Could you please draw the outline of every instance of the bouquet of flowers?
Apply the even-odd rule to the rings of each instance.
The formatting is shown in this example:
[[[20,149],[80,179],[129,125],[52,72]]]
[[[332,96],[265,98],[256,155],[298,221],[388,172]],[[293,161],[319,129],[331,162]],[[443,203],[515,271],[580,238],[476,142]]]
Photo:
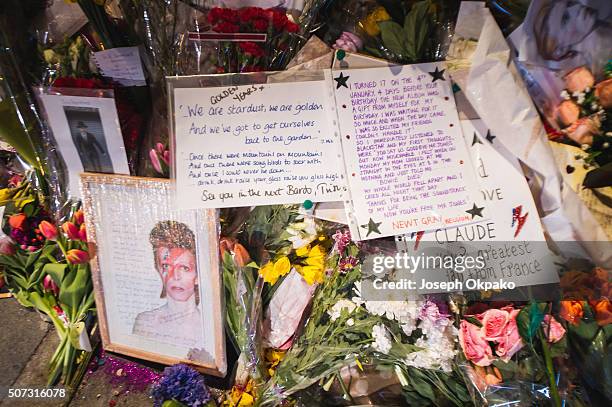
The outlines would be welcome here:
[[[0,264],[3,268],[3,277],[9,290],[23,306],[34,308],[43,314],[53,323],[60,340],[60,344],[50,361],[49,368],[48,385],[54,384],[60,379],[67,386],[73,387],[80,378],[92,350],[88,336],[95,310],[93,291],[88,261],[89,257],[86,245],[86,235],[83,214],[80,210],[75,212],[71,219],[63,223],[60,231],[51,221],[48,214],[40,205],[33,195],[28,198],[11,202],[5,215],[4,229],[13,242],[4,242],[0,260]]]
[[[585,152],[581,157],[586,168],[597,167],[585,176],[584,186],[590,188],[612,186],[610,179],[610,170],[612,162],[612,61],[606,66],[605,79],[596,84],[593,74],[585,67],[579,67],[566,74],[564,78],[566,88],[560,93],[563,100],[556,108],[557,120],[562,129],[560,132],[550,132],[549,137],[557,141],[566,142],[577,145]]]

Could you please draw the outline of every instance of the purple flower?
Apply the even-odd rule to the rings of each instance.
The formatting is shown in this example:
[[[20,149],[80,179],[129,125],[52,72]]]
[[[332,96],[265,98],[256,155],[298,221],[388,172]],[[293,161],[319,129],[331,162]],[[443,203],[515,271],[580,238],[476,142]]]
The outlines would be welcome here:
[[[339,270],[341,273],[345,273],[350,271],[351,270],[356,266],[358,262],[357,258],[356,258],[352,256],[349,256],[344,258],[340,259],[339,264]]]
[[[211,395],[203,377],[195,370],[184,364],[178,364],[164,369],[164,373],[161,379],[152,391],[155,407],[161,407],[164,401],[173,399],[182,403],[189,407],[198,407],[203,406],[211,400]]]
[[[351,237],[349,229],[344,231],[339,230],[331,237],[334,239],[335,243],[335,248],[339,254],[342,254],[344,250],[348,245],[351,241]]]

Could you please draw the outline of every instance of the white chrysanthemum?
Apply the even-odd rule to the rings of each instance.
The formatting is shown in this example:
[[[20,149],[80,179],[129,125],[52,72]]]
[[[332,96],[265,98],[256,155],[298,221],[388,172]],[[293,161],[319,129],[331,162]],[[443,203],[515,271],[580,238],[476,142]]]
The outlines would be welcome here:
[[[343,309],[347,310],[349,314],[353,312],[357,306],[355,303],[347,299],[341,299],[328,310],[328,314],[329,314],[332,321],[334,321],[339,318]]]
[[[377,351],[386,354],[391,350],[392,346],[391,336],[383,324],[378,324],[373,327],[372,332],[372,336],[374,340],[372,347]]]
[[[419,368],[436,369],[440,369],[446,372],[452,371],[452,363],[458,351],[456,345],[457,331],[455,327],[449,324],[448,326],[437,326],[433,324],[426,326],[420,324],[419,328],[427,330],[428,334],[416,340],[415,345],[424,349],[409,354],[403,359],[407,365]]]

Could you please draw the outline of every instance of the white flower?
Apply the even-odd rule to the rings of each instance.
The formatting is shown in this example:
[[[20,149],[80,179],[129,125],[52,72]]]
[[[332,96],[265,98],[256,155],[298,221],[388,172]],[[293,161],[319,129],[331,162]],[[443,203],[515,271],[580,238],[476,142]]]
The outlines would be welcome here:
[[[349,327],[352,327],[354,324],[355,323],[353,318],[349,318],[346,323]]]
[[[604,147],[602,148],[608,148],[610,146],[609,142],[604,142],[602,146]]]
[[[584,94],[583,93],[579,91],[576,91],[572,93],[572,95],[574,98],[578,98],[582,96],[584,96]]]
[[[340,317],[343,309],[347,310],[349,314],[353,312],[357,306],[355,303],[347,299],[342,299],[337,302],[332,307],[328,312],[332,321],[334,321]]]
[[[373,326],[372,335],[374,342],[371,346],[377,351],[386,354],[391,350],[392,346],[391,337],[385,326],[382,324],[378,324]]]
[[[561,97],[565,100],[569,100],[570,98],[570,96],[568,92],[564,89],[565,90],[561,91]]]
[[[584,90],[585,94],[586,93],[590,92],[591,88],[590,87],[586,87]]]
[[[410,353],[403,359],[407,365],[419,368],[436,369],[441,369],[446,372],[452,371],[452,362],[458,352],[456,345],[455,345],[458,332],[456,328],[449,323],[447,326],[438,326],[432,325],[428,327],[420,323],[419,327],[428,333],[416,340],[415,345],[423,349],[419,351]]]
[[[588,145],[590,144],[582,144],[581,147],[582,150],[584,151],[588,150],[590,146]]]
[[[577,101],[576,99],[577,104],[582,105],[584,103],[585,99],[584,94],[581,94],[577,99]]]
[[[590,106],[592,110],[596,110],[600,107],[599,106],[596,102],[591,103],[591,106]]]

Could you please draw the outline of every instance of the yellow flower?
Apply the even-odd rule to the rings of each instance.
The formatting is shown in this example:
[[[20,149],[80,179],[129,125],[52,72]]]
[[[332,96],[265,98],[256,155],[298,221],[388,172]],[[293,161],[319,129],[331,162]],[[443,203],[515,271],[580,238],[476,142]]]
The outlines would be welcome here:
[[[305,281],[310,285],[317,283],[322,283],[323,281],[324,269],[320,267],[314,266],[305,266],[301,268],[301,273]]]
[[[268,263],[259,269],[259,274],[263,277],[264,281],[270,284],[274,284],[277,280],[279,275],[275,275],[274,270],[274,263],[272,262],[268,262]]]
[[[238,403],[238,407],[246,407],[251,406],[254,404],[254,400],[253,396],[248,393],[244,392],[241,397]]]
[[[287,256],[283,256],[276,261],[274,265],[274,273],[278,275],[278,277],[286,275],[290,271],[291,267],[291,264]]]
[[[362,28],[366,31],[368,35],[376,36],[380,33],[380,29],[378,25],[378,22],[390,20],[391,18],[384,7],[377,7],[361,22],[359,23]]]
[[[55,64],[59,62],[59,60],[54,50],[50,49],[47,49],[43,51],[43,57],[45,61],[48,64]]]
[[[296,255],[300,257],[304,257],[308,255],[310,248],[309,244],[296,250]]]
[[[266,365],[268,370],[268,374],[271,376],[275,375],[276,368],[281,361],[285,357],[286,351],[277,350],[272,348],[268,348],[265,352]]]
[[[310,251],[309,250],[308,257],[325,257],[326,253],[323,248],[319,245],[315,245]]]
[[[291,264],[289,260],[285,255],[274,262],[269,262],[265,265],[259,270],[259,274],[263,277],[264,281],[272,285],[274,285],[280,277],[285,275],[289,272],[291,268]]]

